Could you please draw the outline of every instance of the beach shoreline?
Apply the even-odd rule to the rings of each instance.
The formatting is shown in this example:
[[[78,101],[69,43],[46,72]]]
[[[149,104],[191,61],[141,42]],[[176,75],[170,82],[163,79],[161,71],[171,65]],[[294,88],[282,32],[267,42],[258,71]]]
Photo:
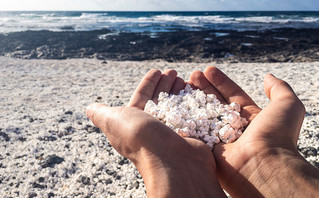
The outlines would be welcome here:
[[[80,58],[96,58],[101,60],[130,61],[161,60],[171,62],[189,62],[206,63],[213,62],[224,63],[251,62],[308,62],[319,61],[319,29],[308,29],[281,28],[261,31],[245,31],[225,30],[221,29],[215,30],[190,31],[184,30],[173,30],[169,32],[145,32],[141,33],[131,32],[115,32],[108,29],[89,31],[68,31],[54,32],[46,30],[40,31],[29,31],[4,33],[0,34],[0,55],[10,57],[26,59],[57,59]]]
[[[79,59],[51,60],[35,59],[27,60],[0,56],[0,126],[0,149],[4,152],[0,153],[0,194],[5,197],[32,197],[41,196],[48,197],[52,196],[61,197],[101,197],[145,197],[145,187],[140,175],[131,162],[121,156],[111,147],[105,135],[92,125],[86,117],[84,112],[87,105],[93,102],[100,102],[112,106],[120,106],[125,105],[142,77],[149,69],[156,68],[161,70],[170,69],[175,69],[182,78],[187,80],[191,72],[195,70],[203,70],[208,66],[215,65],[227,74],[247,92],[260,107],[264,107],[270,103],[263,91],[263,78],[268,73],[273,73],[276,77],[281,78],[289,83],[304,104],[307,111],[298,143],[298,149],[310,163],[319,168],[319,96],[318,92],[319,84],[317,77],[319,70],[319,62],[287,63],[198,63],[155,61],[116,61],[93,59]]]

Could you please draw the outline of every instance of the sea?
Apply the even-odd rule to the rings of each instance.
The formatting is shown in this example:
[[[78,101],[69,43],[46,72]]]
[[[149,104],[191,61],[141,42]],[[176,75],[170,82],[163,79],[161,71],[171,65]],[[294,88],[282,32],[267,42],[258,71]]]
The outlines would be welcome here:
[[[116,33],[123,32],[133,32],[138,33],[149,32],[153,33],[183,30],[199,31],[204,30],[228,30],[245,31],[250,30],[263,31],[271,29],[284,28],[319,28],[319,11],[245,11],[235,12],[231,11],[223,12],[115,12],[101,11],[97,12],[91,11],[20,11],[10,12],[2,11],[0,14],[0,33],[5,33],[25,31],[29,30],[34,31],[44,30],[55,31],[88,31],[104,29],[109,29]]]

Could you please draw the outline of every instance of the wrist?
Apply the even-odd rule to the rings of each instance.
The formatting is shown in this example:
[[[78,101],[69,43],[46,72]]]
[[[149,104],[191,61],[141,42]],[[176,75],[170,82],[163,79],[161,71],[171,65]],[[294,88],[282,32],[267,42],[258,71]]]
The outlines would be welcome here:
[[[262,196],[271,197],[311,197],[312,193],[316,193],[319,186],[319,171],[311,165],[299,154],[297,150],[284,148],[276,148],[262,151],[249,161],[245,167],[241,171],[241,172]]]
[[[143,155],[143,157],[136,166],[142,175],[146,188],[148,197],[225,197],[225,194],[219,184],[216,171],[211,163],[204,162],[186,158],[183,156],[178,156],[168,155],[173,157],[166,158],[155,156],[149,155]]]

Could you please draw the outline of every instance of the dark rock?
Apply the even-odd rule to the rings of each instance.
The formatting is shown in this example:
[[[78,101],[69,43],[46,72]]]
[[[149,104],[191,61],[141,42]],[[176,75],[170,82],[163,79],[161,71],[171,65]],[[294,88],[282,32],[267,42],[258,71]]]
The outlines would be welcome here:
[[[111,103],[110,104],[111,107],[123,106],[124,103],[121,101],[116,101]]]
[[[35,159],[39,159],[43,158],[44,154],[45,153],[40,153],[35,155]]]
[[[43,189],[47,187],[46,185],[42,185],[35,182],[32,184],[33,189],[34,188],[38,188]]]
[[[319,163],[315,161],[310,161],[311,164],[318,169],[319,169]]]
[[[34,122],[34,119],[30,117],[29,120],[30,123]]]
[[[6,141],[10,141],[10,139],[9,135],[8,135],[4,132],[0,132],[0,136],[3,137],[4,140]]]
[[[65,114],[68,115],[72,115],[74,113],[71,111],[66,111]]]
[[[118,164],[121,165],[128,164],[129,162],[127,158],[122,159]]]
[[[62,123],[66,122],[66,119],[65,118],[61,118],[57,121],[60,123]]]
[[[22,155],[19,155],[14,158],[15,159],[20,159],[27,156],[26,154]]]
[[[105,182],[107,185],[110,184],[114,183],[113,182],[111,179],[107,179]]]
[[[37,193],[33,192],[30,192],[28,196],[30,197],[28,198],[33,198],[37,196]]]
[[[46,136],[42,137],[39,137],[38,140],[43,141],[56,141],[57,139],[57,137],[53,136]]]
[[[137,181],[135,181],[132,186],[132,188],[138,189],[139,187],[139,182]]]
[[[107,169],[106,168],[106,173],[111,176],[115,175],[116,173],[117,172]]]
[[[23,137],[19,137],[18,140],[22,142],[24,142],[28,139],[24,137]]]
[[[39,177],[38,180],[40,182],[44,182],[45,181],[44,177]]]
[[[247,62],[290,62],[318,61],[319,57],[317,53],[319,50],[319,29],[304,29],[282,28],[281,29],[262,31],[243,31],[221,30],[186,31],[178,30],[171,32],[164,32],[158,33],[156,38],[152,38],[148,35],[139,33],[121,33],[117,35],[109,36],[104,39],[98,39],[99,35],[110,33],[112,31],[105,29],[92,31],[63,31],[59,32],[43,31],[36,31],[14,32],[6,34],[0,34],[0,55],[5,55],[18,58],[33,59],[56,59],[79,58],[97,58],[107,62],[104,60],[132,60],[136,61],[147,60],[165,60],[169,62],[186,61],[197,62],[224,61]],[[224,36],[217,36],[214,34],[221,31],[229,34]],[[251,46],[243,46],[242,43],[251,43]],[[74,27],[66,26],[70,30]],[[229,53],[233,56],[224,56]],[[246,35],[254,35],[254,37],[249,37]],[[277,38],[288,38],[286,39],[275,39]],[[208,40],[204,38],[212,38]]]
[[[80,180],[82,184],[87,185],[91,184],[90,183],[90,178],[85,176],[82,176]]]
[[[84,130],[85,130],[89,133],[101,133],[100,129],[94,126],[88,125],[87,124],[84,128]]]
[[[64,129],[69,133],[74,133],[76,131],[75,128],[71,127],[73,126],[69,126]]]
[[[17,188],[19,188],[20,184],[24,183],[20,181],[19,180],[15,186]]]
[[[64,160],[65,159],[55,155],[49,155],[49,157],[48,155],[40,165],[43,167],[41,168],[53,167],[57,164],[59,164],[63,162]]]
[[[314,156],[318,155],[317,154],[317,152],[316,148],[312,147],[304,147],[306,148],[301,148],[300,151],[305,157]]]
[[[48,193],[48,198],[54,197],[56,195],[52,192]]]

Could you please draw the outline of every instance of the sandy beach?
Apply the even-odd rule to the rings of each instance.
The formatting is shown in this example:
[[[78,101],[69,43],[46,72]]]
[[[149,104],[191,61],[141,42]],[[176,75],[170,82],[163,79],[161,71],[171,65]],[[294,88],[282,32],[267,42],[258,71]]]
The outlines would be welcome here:
[[[215,65],[227,74],[247,92],[257,103],[261,107],[265,107],[269,102],[263,91],[263,78],[269,72],[289,83],[293,88],[306,107],[306,114],[299,140],[298,149],[313,165],[319,168],[319,83],[318,79],[319,69],[319,62],[287,63],[226,63],[222,64],[210,63],[171,63],[163,61],[122,62],[93,59],[37,60],[28,60],[0,57],[0,193],[1,197],[146,197],[145,188],[142,178],[132,163],[118,154],[110,145],[105,135],[92,125],[86,117],[84,112],[87,105],[93,102],[100,102],[112,106],[118,106],[125,105],[142,77],[150,68],[157,68],[163,70],[171,68],[176,70],[183,79],[187,80],[191,72],[195,70],[204,70],[207,66]]]

